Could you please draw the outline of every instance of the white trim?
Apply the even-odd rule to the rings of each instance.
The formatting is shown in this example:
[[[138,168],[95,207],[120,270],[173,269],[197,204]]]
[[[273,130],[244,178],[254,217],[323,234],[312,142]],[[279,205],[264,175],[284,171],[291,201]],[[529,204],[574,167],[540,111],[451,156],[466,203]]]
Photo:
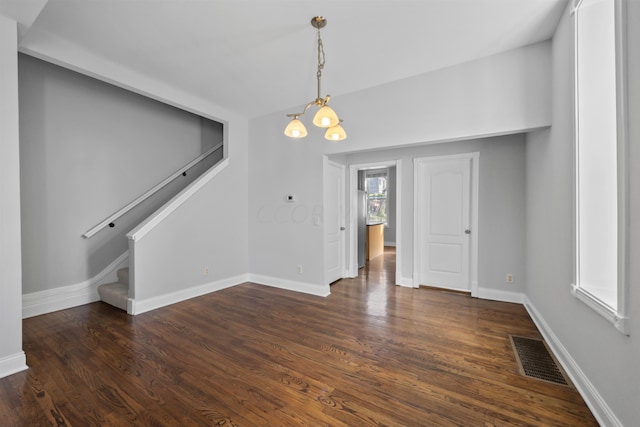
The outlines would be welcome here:
[[[248,281],[258,284],[269,286],[281,289],[304,293],[319,296],[325,297],[330,295],[330,286],[327,284],[321,285],[296,281],[268,276],[252,274],[249,274]]]
[[[394,216],[395,214],[396,250],[396,268],[395,281],[397,285],[403,283],[402,268],[403,263],[402,238],[403,223],[402,219],[402,189],[403,163],[400,159],[395,162],[396,169],[395,178],[395,209]]]
[[[396,273],[396,285],[413,288],[414,286],[412,277],[408,277],[398,276]]]
[[[613,0],[614,10],[615,63],[616,127],[618,216],[617,221],[617,246],[618,256],[616,294],[616,309],[605,303],[588,291],[580,286],[579,265],[579,249],[580,227],[578,165],[579,125],[579,111],[578,88],[579,84],[578,55],[578,10],[583,0],[574,0],[575,5],[572,10],[573,60],[573,75],[574,79],[573,92],[573,216],[574,220],[573,235],[574,246],[572,255],[574,268],[573,277],[574,283],[571,284],[571,294],[615,326],[618,331],[626,335],[630,335],[629,322],[629,288],[630,244],[629,185],[628,99],[627,39],[626,0]]]
[[[144,299],[129,299],[127,305],[127,313],[133,315],[138,315],[153,310],[167,306],[224,289],[243,283],[248,282],[248,275],[242,274],[240,275],[196,286],[165,294]]]
[[[629,321],[629,317],[624,317],[583,288],[579,287],[574,284],[571,284],[570,291],[572,295],[595,311],[611,323],[622,333],[626,335],[630,335]]]
[[[329,285],[318,285],[259,275],[249,274],[243,274],[236,276],[157,296],[145,299],[128,299],[127,312],[132,315],[138,315],[150,311],[214,292],[248,282],[304,293],[326,297],[330,294]]]
[[[419,221],[418,217],[419,213],[418,186],[418,173],[417,160],[420,160],[413,157],[413,223],[413,230],[414,234],[413,243],[413,286],[418,289],[421,279],[419,271],[419,257],[418,253],[420,244],[418,236],[419,224],[418,226]]]
[[[480,233],[479,220],[479,200],[480,176],[479,172],[480,164],[479,160],[480,152],[472,152],[471,191],[471,230],[472,230],[470,246],[471,253],[470,258],[471,295],[476,296],[479,291],[478,275],[479,265],[479,237]]]
[[[395,247],[396,247],[396,242],[389,242],[385,241],[384,244],[384,246]]]
[[[594,386],[552,330],[541,314],[535,307],[531,301],[525,296],[524,306],[559,362],[590,409],[600,425],[604,426],[619,427],[623,427],[623,425],[618,419]]]
[[[28,369],[26,362],[26,356],[24,352],[20,350],[20,352],[7,356],[0,358],[0,379],[8,376]]]
[[[47,290],[24,294],[22,297],[22,319],[99,301],[99,297],[97,289],[100,284],[118,280],[116,274],[118,269],[128,265],[128,251],[126,251],[95,276],[89,279],[79,283]]]
[[[137,198],[84,233],[82,237],[89,238],[96,234],[101,230],[128,212],[163,188],[178,177],[184,174],[193,166],[219,149],[223,147],[223,142],[220,143],[199,156],[175,172],[153,187]]]
[[[571,16],[573,16],[578,8],[579,8],[583,0],[571,0],[570,13]]]
[[[478,287],[476,283],[478,291],[476,296],[481,299],[523,304],[526,298],[524,293],[518,292],[501,290],[497,289],[487,288]]]
[[[631,242],[630,233],[630,187],[629,143],[628,80],[627,51],[628,47],[627,32],[627,0],[616,0],[615,5],[615,42],[617,115],[617,131],[618,139],[617,143],[618,201],[618,267],[617,312],[615,313],[614,324],[618,330],[629,335],[628,321],[630,314],[630,275],[629,271],[630,265],[630,246]]]
[[[201,188],[229,165],[229,160],[227,157],[198,178],[145,220],[127,234],[126,237],[131,240],[136,241],[142,239],[146,234],[152,230],[167,217]]]
[[[357,258],[358,244],[358,224],[357,220],[358,204],[357,196],[358,178],[358,169],[356,165],[349,165],[349,186],[348,190],[349,216],[348,220],[349,224],[348,230],[349,232],[349,252],[347,255],[347,276],[354,278],[358,276],[358,262]]]
[[[421,254],[419,239],[414,236],[419,236],[419,231],[421,227],[419,220],[421,214],[419,211],[419,195],[418,168],[419,164],[437,159],[441,160],[470,159],[470,192],[471,192],[469,225],[471,230],[469,246],[469,269],[470,291],[472,297],[479,297],[478,280],[479,228],[479,152],[468,152],[459,154],[445,155],[438,155],[415,158],[413,159],[414,195],[414,209],[413,216],[414,228],[413,251],[413,285],[416,289],[420,286],[419,262]]]

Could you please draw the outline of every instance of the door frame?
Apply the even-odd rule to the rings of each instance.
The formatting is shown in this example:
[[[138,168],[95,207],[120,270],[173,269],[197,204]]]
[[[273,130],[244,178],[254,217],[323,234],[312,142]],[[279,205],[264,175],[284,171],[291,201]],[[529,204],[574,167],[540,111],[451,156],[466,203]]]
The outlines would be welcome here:
[[[344,199],[346,184],[345,180],[346,176],[346,166],[343,164],[329,160],[327,156],[324,156],[324,174],[323,185],[326,190],[328,177],[327,168],[330,167],[335,167],[340,169],[342,184],[338,198],[338,214],[341,223],[339,227],[343,227],[345,222],[345,204]],[[342,278],[346,277],[345,262],[345,233],[340,233],[340,241],[339,243],[341,254],[339,258],[341,279]],[[326,228],[326,221],[323,221],[324,228],[323,232],[324,236],[324,251],[323,249],[324,264],[323,268],[326,285],[330,285],[332,282],[327,279],[327,265],[326,256],[328,244],[328,236]],[[325,189],[323,192],[323,205],[327,207],[327,201],[328,193]]]
[[[396,238],[396,271],[395,284],[403,284],[401,271],[402,261],[402,252],[401,247],[402,231],[401,222],[402,214],[401,210],[402,206],[401,200],[402,160],[390,160],[384,161],[365,163],[349,164],[349,227],[348,240],[349,246],[347,277],[358,277],[357,248],[357,213],[358,171],[361,170],[396,167],[396,180],[394,189],[396,198],[395,202]]]
[[[418,288],[420,284],[420,276],[421,266],[420,262],[422,255],[422,247],[421,243],[417,237],[423,234],[423,225],[419,218],[423,218],[420,201],[424,193],[422,190],[424,183],[421,183],[418,177],[418,166],[423,163],[441,160],[444,161],[462,159],[470,159],[471,168],[470,179],[470,198],[470,226],[471,232],[469,246],[469,274],[471,297],[478,297],[478,251],[479,233],[480,235],[478,216],[479,194],[479,152],[471,152],[451,155],[442,155],[413,158],[414,172],[414,232],[413,251],[414,255],[413,264],[413,287]]]

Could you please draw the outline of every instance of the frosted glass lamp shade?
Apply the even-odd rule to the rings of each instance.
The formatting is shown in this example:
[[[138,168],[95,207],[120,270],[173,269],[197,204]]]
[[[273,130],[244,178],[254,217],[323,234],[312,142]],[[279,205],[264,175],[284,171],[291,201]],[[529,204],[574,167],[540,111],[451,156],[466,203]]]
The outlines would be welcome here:
[[[323,128],[329,128],[338,124],[339,124],[339,119],[337,115],[334,110],[327,105],[320,108],[313,118],[313,124],[318,127]]]
[[[331,127],[327,130],[325,134],[325,138],[332,141],[340,141],[346,139],[347,136],[345,131],[341,125],[337,124],[336,126]]]
[[[302,138],[307,136],[307,132],[306,128],[302,122],[298,118],[294,118],[287,126],[284,132],[285,135],[292,138]]]

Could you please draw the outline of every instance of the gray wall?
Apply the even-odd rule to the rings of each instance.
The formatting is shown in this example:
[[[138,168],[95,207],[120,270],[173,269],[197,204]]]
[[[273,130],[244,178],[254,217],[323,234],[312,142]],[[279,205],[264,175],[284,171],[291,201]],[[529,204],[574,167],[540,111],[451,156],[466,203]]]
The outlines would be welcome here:
[[[551,45],[548,41],[413,77],[374,88],[332,98],[332,105],[345,115],[345,126],[350,138],[337,143],[324,140],[319,130],[309,126],[309,135],[304,141],[293,141],[282,134],[287,123],[286,110],[250,120],[249,137],[249,265],[252,273],[288,281],[321,285],[324,281],[323,224],[316,225],[310,216],[303,221],[291,221],[286,218],[265,217],[264,213],[285,206],[284,195],[294,193],[308,212],[322,212],[323,156],[374,149],[398,148],[413,144],[469,139],[490,135],[519,133],[531,129],[550,125],[550,79]],[[495,276],[486,277],[487,284],[503,287],[504,277],[496,271]],[[505,261],[518,280],[523,274],[515,270],[517,266]],[[403,267],[410,275],[410,259],[403,259]],[[297,274],[296,265],[303,265],[303,274]],[[516,166],[496,164],[501,168]],[[409,235],[404,240],[410,242],[413,236]]]
[[[614,413],[621,425],[628,426],[637,425],[640,418],[640,369],[638,363],[640,359],[640,262],[640,187],[640,123],[637,119],[640,115],[640,34],[640,2],[630,1],[628,5],[629,39],[629,94],[630,234],[630,299],[631,336],[625,336],[606,320],[569,293],[573,275],[572,200],[573,137],[572,98],[573,77],[572,72],[572,27],[569,12],[565,11],[553,39],[553,94],[552,103],[553,125],[551,129],[532,133],[527,138],[527,231],[526,235],[527,249],[527,295],[532,305],[543,317],[549,328],[592,385],[587,391],[592,399],[594,391]],[[613,425],[612,420],[604,418],[604,425]]]
[[[23,279],[23,293],[30,293],[80,283],[94,276],[127,250],[128,243],[124,235],[142,219],[152,212],[221,156],[213,157],[188,173],[186,178],[179,178],[154,198],[149,200],[117,222],[115,228],[106,228],[90,239],[80,237],[87,230],[140,195],[222,139],[222,126],[201,117],[34,58],[20,54],[19,63],[20,129]]]
[[[400,270],[408,283],[413,272],[414,211],[413,176],[413,158],[474,152],[479,152],[479,230],[476,230],[479,239],[478,270],[479,287],[508,292],[524,292],[525,287],[524,262],[525,202],[525,151],[524,134],[514,135],[438,144],[430,144],[385,150],[381,150],[347,155],[346,164],[372,163],[393,160],[401,161],[401,231],[401,246],[397,249],[402,252]],[[512,273],[516,279],[514,284],[505,284],[505,273]]]

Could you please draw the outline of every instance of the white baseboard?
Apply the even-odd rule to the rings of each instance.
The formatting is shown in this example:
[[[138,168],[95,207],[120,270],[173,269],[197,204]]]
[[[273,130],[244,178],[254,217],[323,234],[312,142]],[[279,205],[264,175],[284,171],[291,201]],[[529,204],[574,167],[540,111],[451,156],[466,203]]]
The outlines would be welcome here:
[[[305,293],[325,297],[330,295],[330,285],[320,285],[308,283],[261,275],[249,274],[249,278],[248,281],[255,283],[278,288],[293,291]]]
[[[97,289],[98,285],[112,281],[117,281],[117,270],[128,264],[128,251],[121,255],[95,276],[89,279],[79,283],[47,290],[22,295],[22,313],[23,319],[94,302],[99,300]]]
[[[126,252],[93,278],[80,283],[48,290],[23,295],[23,318],[27,318],[94,302],[99,301],[97,288],[100,284],[117,280],[116,271],[128,263],[128,252]],[[259,275],[244,274],[237,276],[142,300],[138,299],[128,301],[128,313],[134,315],[142,313],[243,283],[249,281],[278,288],[321,296],[328,296],[330,292],[329,285],[318,285]]]
[[[396,275],[396,285],[413,288],[413,278],[411,277],[403,277],[399,275]]]
[[[478,287],[478,293],[477,298],[505,302],[516,303],[523,304],[525,299],[525,294],[520,292],[507,291],[487,288]]]
[[[541,314],[526,296],[523,304],[557,359],[571,379],[576,388],[590,409],[600,425],[604,426],[619,427],[623,427],[623,425],[618,419],[591,382],[552,330]]]
[[[518,303],[523,304],[525,296],[523,293],[499,290],[487,288],[482,288],[478,287],[478,294],[472,296],[482,299],[492,300],[504,302]],[[412,277],[401,277],[397,275],[396,278],[396,285],[413,288],[414,286]]]
[[[240,275],[192,287],[178,291],[165,294],[145,299],[129,299],[127,311],[132,315],[137,315],[193,298],[234,286],[248,281],[248,274]]]
[[[19,352],[2,358],[0,358],[0,378],[3,378],[21,371],[28,369],[26,362],[26,357],[24,351]]]
[[[385,240],[384,245],[384,246],[395,247],[396,247],[396,242],[386,242]]]

